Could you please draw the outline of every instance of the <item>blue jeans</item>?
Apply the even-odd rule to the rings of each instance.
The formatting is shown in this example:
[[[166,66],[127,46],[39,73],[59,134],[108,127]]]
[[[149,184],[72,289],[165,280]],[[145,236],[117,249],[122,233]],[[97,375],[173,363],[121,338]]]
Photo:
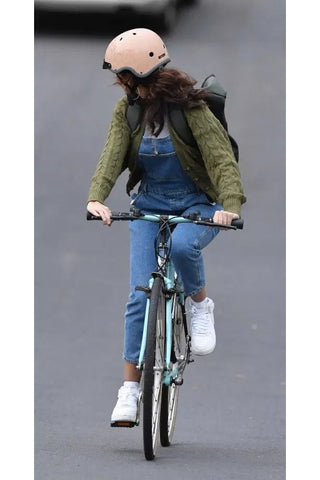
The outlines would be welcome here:
[[[222,210],[222,205],[210,203],[205,195],[182,170],[180,163],[174,151],[170,137],[158,140],[156,145],[157,155],[153,155],[154,143],[149,139],[143,140],[139,157],[140,166],[145,172],[137,195],[133,197],[133,203],[144,212],[181,215],[197,211],[204,217],[213,217],[216,210]],[[158,229],[158,224],[144,221],[134,221],[129,223],[130,229],[130,293],[125,316],[124,359],[129,362],[138,363],[143,328],[146,297],[144,292],[135,290],[136,286],[147,286],[151,273],[156,270],[157,266],[154,249],[154,242]],[[186,296],[193,295],[201,291],[205,284],[205,270],[201,250],[209,244],[218,233],[220,229],[192,224],[178,224],[172,234],[172,241],[171,258],[183,285]]]

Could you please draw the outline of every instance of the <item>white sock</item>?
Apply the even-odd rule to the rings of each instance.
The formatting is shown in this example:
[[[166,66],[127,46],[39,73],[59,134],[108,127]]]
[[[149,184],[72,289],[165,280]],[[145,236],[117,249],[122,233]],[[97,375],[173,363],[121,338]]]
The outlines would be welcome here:
[[[124,386],[131,388],[134,388],[139,389],[139,382],[131,381],[124,381]]]

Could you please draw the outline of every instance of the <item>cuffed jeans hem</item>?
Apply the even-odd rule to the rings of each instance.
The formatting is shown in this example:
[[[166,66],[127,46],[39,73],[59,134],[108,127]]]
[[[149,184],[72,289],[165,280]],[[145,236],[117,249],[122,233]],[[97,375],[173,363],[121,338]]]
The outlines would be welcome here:
[[[206,285],[204,283],[203,285],[194,290],[190,293],[186,293],[185,291],[185,295],[186,297],[198,294],[203,288],[205,288]]]
[[[126,358],[123,354],[123,360],[127,362],[132,364],[136,364],[136,366],[139,362],[139,359],[134,360]]]

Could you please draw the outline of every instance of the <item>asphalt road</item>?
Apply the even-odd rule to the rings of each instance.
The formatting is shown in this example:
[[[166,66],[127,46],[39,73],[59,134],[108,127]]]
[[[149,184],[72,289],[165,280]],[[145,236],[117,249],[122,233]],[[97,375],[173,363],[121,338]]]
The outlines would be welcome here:
[[[222,232],[206,251],[208,293],[216,302],[217,349],[213,355],[198,359],[189,368],[181,391],[179,415],[173,445],[169,448],[160,448],[155,462],[145,462],[142,447],[142,429],[110,429],[109,419],[122,378],[122,349],[123,315],[128,293],[128,225],[114,224],[111,228],[85,222],[85,207],[90,180],[99,157],[114,104],[121,93],[109,74],[101,69],[105,46],[123,25],[111,25],[109,20],[95,32],[94,21],[79,30],[37,33],[35,43],[35,238],[36,242],[35,357],[35,480],[86,480],[159,479],[280,480],[285,478],[285,110],[284,91],[285,87],[284,2],[277,0],[229,0],[201,0],[198,5],[181,11],[176,29],[165,37],[173,65],[187,71],[200,81],[208,74],[215,73],[228,91],[227,115],[231,132],[240,144],[240,163],[247,202],[243,209],[245,228],[242,232]],[[107,204],[115,210],[128,210],[128,200],[124,188],[127,177],[124,173],[114,189]]]

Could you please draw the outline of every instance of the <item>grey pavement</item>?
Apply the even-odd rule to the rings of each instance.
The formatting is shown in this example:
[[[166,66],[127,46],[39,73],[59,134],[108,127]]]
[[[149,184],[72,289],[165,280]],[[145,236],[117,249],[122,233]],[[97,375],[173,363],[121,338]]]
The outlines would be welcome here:
[[[85,221],[85,207],[90,180],[101,152],[114,105],[121,93],[110,75],[100,68],[106,44],[121,30],[106,23],[105,33],[40,33],[35,38],[35,237],[36,244],[35,353],[35,480],[163,479],[266,480],[283,480],[285,476],[285,116],[285,83],[284,2],[257,0],[201,0],[197,5],[181,10],[176,30],[164,37],[175,66],[188,72],[200,82],[208,74],[215,73],[228,91],[227,115],[231,133],[239,141],[241,171],[248,202],[242,209],[246,228],[241,232],[222,232],[204,252],[207,268],[208,293],[216,302],[217,347],[214,354],[197,360],[189,367],[181,392],[179,412],[173,446],[159,449],[155,462],[146,462],[143,455],[141,427],[130,429],[110,429],[109,419],[122,378],[123,315],[128,293],[128,225],[115,223],[111,228]],[[127,174],[123,173],[107,202],[113,210],[128,210],[128,199],[124,190]]]

